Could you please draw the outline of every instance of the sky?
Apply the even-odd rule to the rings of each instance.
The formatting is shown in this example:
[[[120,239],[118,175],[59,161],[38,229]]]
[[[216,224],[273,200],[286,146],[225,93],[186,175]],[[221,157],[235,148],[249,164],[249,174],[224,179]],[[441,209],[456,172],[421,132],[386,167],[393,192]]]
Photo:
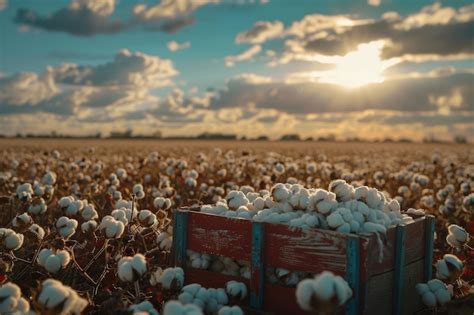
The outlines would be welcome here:
[[[459,134],[474,141],[474,5],[471,1],[353,0],[104,0],[0,0],[0,134],[12,135],[20,133],[86,135],[131,129],[136,134],[151,134],[159,130],[166,136],[199,134],[203,132],[230,133],[248,137],[264,135],[274,138],[293,133],[306,137],[335,136],[339,138],[381,139],[386,138],[419,140],[427,137],[448,140]]]

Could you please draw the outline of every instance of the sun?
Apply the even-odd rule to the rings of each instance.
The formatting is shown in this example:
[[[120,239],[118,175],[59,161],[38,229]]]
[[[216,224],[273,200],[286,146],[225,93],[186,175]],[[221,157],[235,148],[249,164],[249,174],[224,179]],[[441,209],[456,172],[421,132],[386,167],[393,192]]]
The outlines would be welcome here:
[[[342,57],[335,57],[331,63],[335,63],[335,68],[327,71],[318,72],[317,74],[319,82],[329,83],[341,85],[350,88],[354,88],[366,85],[372,83],[379,83],[385,81],[384,70],[393,64],[394,60],[380,60],[381,51],[384,45],[384,41],[380,40],[358,45],[357,50],[351,52]]]

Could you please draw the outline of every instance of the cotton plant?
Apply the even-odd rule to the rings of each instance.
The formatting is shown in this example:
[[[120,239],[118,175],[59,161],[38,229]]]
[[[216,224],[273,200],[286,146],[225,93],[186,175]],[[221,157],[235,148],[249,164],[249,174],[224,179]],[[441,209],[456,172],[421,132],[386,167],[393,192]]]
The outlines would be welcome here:
[[[11,225],[16,228],[23,229],[27,228],[33,224],[33,220],[29,214],[26,212],[16,216],[11,222]]]
[[[132,314],[137,314],[144,315],[142,314],[155,315],[159,315],[159,313],[149,301],[144,301],[142,302],[137,304],[133,304],[128,307],[128,311],[132,312]]]
[[[203,311],[196,305],[191,304],[183,305],[181,302],[173,300],[169,300],[164,306],[163,311],[163,315],[204,315]]]
[[[336,276],[330,272],[325,271],[313,277],[315,279],[306,279],[298,283],[296,290],[296,300],[301,309],[307,311],[330,312],[334,311],[338,307],[345,304],[352,297],[352,290],[346,281],[341,276]]]
[[[47,211],[47,207],[46,202],[42,197],[37,197],[39,198],[34,198],[29,206],[27,212],[33,215],[39,215],[43,214]]]
[[[195,283],[182,287],[181,293],[178,297],[179,301],[184,304],[193,304],[198,306],[207,313],[214,313],[218,311],[222,306],[228,304],[228,296],[223,288],[216,288],[218,289],[210,288],[209,289],[202,287],[200,284]]]
[[[123,257],[119,260],[118,265],[118,276],[121,281],[126,282],[134,282],[140,279],[147,271],[147,265],[145,257],[141,254],[136,254],[133,256],[129,256]]]
[[[163,289],[170,290],[180,290],[184,283],[184,272],[182,268],[178,267],[170,267],[163,270],[163,269],[159,268],[152,273],[150,279],[150,283],[152,286],[161,285]]]
[[[55,226],[60,236],[66,239],[67,239],[73,235],[74,235],[78,226],[78,221],[74,219],[71,219],[65,216],[61,216],[56,222]]]
[[[464,266],[463,262],[456,256],[449,254],[445,254],[442,259],[438,260],[435,265],[437,270],[436,275],[437,278],[444,281],[448,283],[452,283],[459,279],[463,272]]]
[[[70,253],[66,250],[62,250],[51,248],[45,248],[40,251],[38,255],[37,262],[40,266],[44,267],[49,273],[55,274],[61,270],[66,268],[71,261],[71,257]]]
[[[17,285],[11,282],[8,282],[0,286],[0,314],[23,315],[32,315],[35,313],[30,310],[30,305],[28,301],[23,297],[20,289]]]
[[[21,248],[23,244],[24,239],[24,235],[20,233],[16,233],[14,230],[6,228],[0,228],[0,247],[7,251],[15,251]]]
[[[247,293],[248,293],[247,287],[244,283],[232,280],[226,283],[226,292],[228,296],[234,299],[239,300],[243,300],[247,297]]]
[[[451,289],[444,283],[438,279],[433,279],[425,283],[420,283],[416,285],[416,289],[418,293],[421,297],[423,304],[428,307],[434,308],[438,306],[443,306],[451,300],[452,296]]]
[[[455,224],[452,224],[448,226],[448,234],[446,238],[447,244],[456,249],[460,249],[464,246],[468,246],[467,245],[470,240],[470,235],[464,228],[460,226]]]
[[[104,234],[107,239],[116,239],[120,238],[123,234],[125,229],[125,225],[120,221],[109,215],[105,216],[104,216],[99,226],[99,230],[103,231]]]
[[[61,283],[60,281],[53,279],[44,280],[41,285],[35,301],[38,306],[40,312],[46,314],[81,314],[88,305],[88,301],[80,296],[74,289]]]

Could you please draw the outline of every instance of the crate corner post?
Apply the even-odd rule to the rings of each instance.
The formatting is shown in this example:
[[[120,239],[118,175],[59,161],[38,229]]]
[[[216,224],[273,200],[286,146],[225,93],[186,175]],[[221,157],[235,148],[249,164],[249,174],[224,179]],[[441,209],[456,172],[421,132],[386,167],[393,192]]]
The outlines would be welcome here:
[[[173,261],[174,265],[185,269],[186,265],[186,260],[188,224],[189,211],[187,210],[178,209],[173,212],[174,225],[173,228],[173,243],[172,247],[173,251]]]
[[[424,279],[426,282],[432,279],[433,257],[434,244],[435,222],[435,217],[431,215],[427,215],[425,218],[425,258],[424,275]]]
[[[252,232],[251,255],[251,278],[250,285],[250,304],[251,308],[258,310],[262,310],[264,302],[265,278],[264,245],[264,223],[260,222],[252,222]]]
[[[349,285],[353,291],[353,295],[351,299],[347,302],[346,307],[346,315],[355,315],[360,313],[360,274],[360,250],[359,237],[352,235],[348,235],[346,243],[346,259],[347,263],[346,274],[346,279]]]

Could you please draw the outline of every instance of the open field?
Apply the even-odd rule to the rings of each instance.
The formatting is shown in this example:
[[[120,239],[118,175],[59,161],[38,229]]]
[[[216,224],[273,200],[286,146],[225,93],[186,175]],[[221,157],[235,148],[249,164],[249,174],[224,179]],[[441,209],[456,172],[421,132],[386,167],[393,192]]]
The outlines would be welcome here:
[[[452,286],[452,300],[458,300],[473,292],[474,260],[471,241],[462,239],[462,230],[449,233],[448,226],[455,223],[472,235],[474,228],[474,145],[453,144],[299,142],[128,140],[0,139],[0,227],[12,230],[0,230],[0,283],[11,281],[18,285],[31,309],[43,313],[73,312],[82,307],[87,314],[114,314],[121,310],[136,311],[141,307],[151,314],[161,310],[167,300],[177,299],[183,282],[182,275],[161,273],[169,266],[172,241],[172,210],[180,207],[210,205],[207,211],[227,217],[234,216],[265,222],[280,223],[303,229],[310,224],[292,219],[315,218],[309,227],[336,230],[342,233],[357,233],[369,232],[366,221],[378,224],[382,230],[410,219],[404,211],[420,209],[436,217],[436,232],[433,273]],[[223,259],[190,252],[189,263],[195,268],[211,270],[246,278],[250,267],[244,262],[222,263]],[[43,281],[53,277],[78,292],[63,299],[75,305],[65,311],[65,304],[50,305],[40,298],[47,288]],[[382,217],[361,216],[361,222],[351,225],[355,219],[333,225],[329,216],[348,206],[348,200],[361,204]],[[283,276],[276,268],[268,278],[282,286],[296,286],[298,282],[313,275],[291,270]],[[444,277],[437,262],[447,253],[458,255],[462,266],[448,266]],[[217,314],[218,310],[205,301],[205,314]],[[140,255],[134,266],[126,257]],[[265,211],[274,213],[274,220],[264,216]],[[218,305],[235,303],[228,291],[229,300]],[[454,238],[448,244],[445,239],[450,233]],[[446,307],[438,309],[439,313],[450,312]],[[146,300],[151,304],[132,306]],[[319,201],[316,197],[317,193],[324,195]]]

